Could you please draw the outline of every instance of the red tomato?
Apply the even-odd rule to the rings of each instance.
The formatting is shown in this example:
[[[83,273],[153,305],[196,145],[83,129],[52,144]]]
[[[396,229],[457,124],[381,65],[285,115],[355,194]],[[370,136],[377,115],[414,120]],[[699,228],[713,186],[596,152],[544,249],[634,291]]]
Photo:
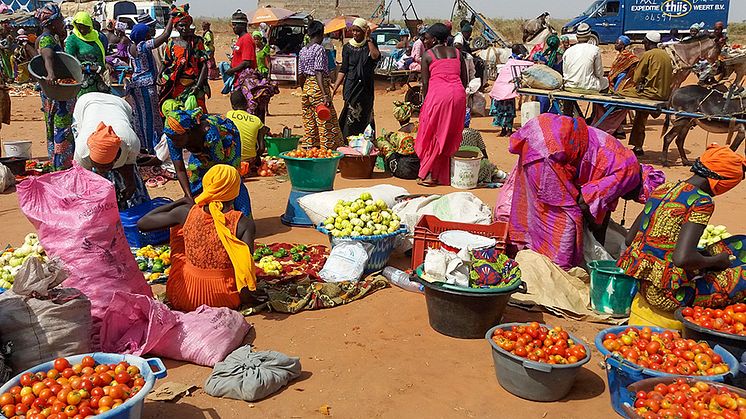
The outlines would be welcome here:
[[[93,357],[89,356],[86,356],[82,359],[81,364],[84,367],[94,367],[95,365],[95,361]]]
[[[71,366],[69,362],[66,358],[59,358],[55,359],[53,364],[55,369],[60,372],[61,372],[70,367]]]

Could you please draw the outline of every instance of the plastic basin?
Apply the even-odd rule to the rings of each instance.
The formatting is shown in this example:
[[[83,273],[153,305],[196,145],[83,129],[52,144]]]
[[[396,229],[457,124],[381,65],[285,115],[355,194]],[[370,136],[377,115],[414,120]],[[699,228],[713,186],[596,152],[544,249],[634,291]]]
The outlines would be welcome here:
[[[625,317],[629,316],[633,298],[637,292],[637,280],[631,277],[624,275],[622,270],[616,265],[616,261],[612,260],[589,261],[588,266],[590,270],[590,301],[592,309],[600,313],[615,316],[620,316]]]
[[[607,372],[608,385],[612,406],[619,415],[625,416],[624,404],[633,405],[633,395],[626,388],[633,383],[647,378],[660,377],[683,377],[706,381],[723,382],[731,379],[737,375],[739,366],[738,360],[729,352],[720,346],[713,347],[713,351],[722,357],[724,363],[729,366],[729,373],[710,376],[684,376],[668,374],[663,372],[641,367],[620,357],[614,356],[602,345],[603,336],[608,333],[618,334],[630,327],[642,330],[642,326],[615,326],[601,331],[596,335],[595,344],[597,348],[605,358],[605,368]],[[668,329],[649,327],[654,332],[662,332]]]
[[[76,97],[82,86],[83,77],[81,64],[74,56],[61,52],[56,52],[53,61],[53,67],[55,72],[55,76],[59,78],[72,78],[76,80],[77,84],[57,85],[53,85],[49,83],[44,79],[47,75],[47,71],[42,56],[38,55],[29,62],[29,73],[38,80],[41,87],[46,96],[52,99],[60,101],[70,100]]]
[[[419,281],[424,287],[426,304],[430,326],[439,333],[456,338],[469,339],[475,339],[482,338],[489,329],[500,323],[504,312],[511,295],[516,292],[525,292],[525,283],[521,281],[512,286],[499,289],[477,289],[473,290],[451,287],[438,283],[432,283],[419,279]],[[423,270],[417,269],[419,278]]]
[[[368,179],[372,178],[373,173],[378,155],[345,155],[339,163],[340,176],[347,179]]]
[[[499,347],[492,339],[493,332],[498,329],[508,329],[514,326],[526,325],[524,323],[508,323],[492,327],[484,335],[491,347],[496,377],[500,385],[507,391],[524,399],[542,402],[552,402],[564,398],[571,390],[579,371],[591,358],[590,349],[586,343],[569,333],[570,338],[584,346],[586,350],[586,357],[576,363],[563,365],[542,363],[519,357]]]
[[[293,188],[302,191],[319,192],[332,190],[339,162],[343,156],[341,153],[331,158],[296,158],[287,156],[287,152],[282,152],[279,156],[284,159]]]
[[[297,148],[301,136],[283,137],[265,137],[265,141],[267,148],[267,152],[268,156],[277,157],[283,152],[290,151]]]
[[[159,197],[120,212],[120,216],[126,238],[130,247],[139,248],[149,245],[154,245],[166,243],[170,240],[170,230],[166,229],[149,232],[143,232],[139,230],[137,223],[142,217],[154,209],[172,202],[169,198]]]
[[[631,394],[635,394],[639,391],[643,391],[647,392],[652,391],[657,384],[663,384],[668,385],[675,382],[676,378],[670,377],[655,377],[636,382],[627,387],[627,389]],[[726,389],[737,394],[741,397],[746,398],[746,391],[729,385],[717,383],[710,383],[709,386],[719,389]],[[644,419],[635,411],[633,404],[627,405],[626,403],[623,407],[626,417],[633,419]],[[687,384],[692,385],[701,380],[692,378],[686,378]]]
[[[705,328],[694,323],[685,320],[682,312],[683,308],[678,308],[675,313],[675,318],[684,325],[683,335],[685,338],[692,339],[696,341],[705,341],[713,347],[719,345],[731,353],[735,358],[740,359],[746,352],[746,336],[741,336],[717,331]]]
[[[143,388],[133,397],[115,409],[109,411],[96,416],[97,419],[138,419],[142,416],[142,412],[145,398],[149,392],[153,389],[156,379],[161,379],[167,376],[166,368],[162,361],[158,358],[152,358],[146,359],[131,355],[126,355],[107,353],[91,353],[65,357],[73,364],[80,363],[83,357],[89,355],[93,357],[97,363],[115,364],[124,361],[139,368],[145,381]],[[27,370],[19,374],[6,383],[0,390],[0,394],[4,393],[9,391],[11,387],[18,385],[21,375],[27,372],[35,373],[41,371],[45,372],[53,368],[54,361],[50,361]]]
[[[387,264],[391,254],[397,245],[399,236],[408,232],[406,226],[402,224],[398,230],[394,232],[382,235],[347,237],[335,237],[326,229],[322,226],[318,226],[317,229],[328,236],[332,248],[338,244],[345,241],[357,241],[369,244],[374,248],[368,252],[369,258],[366,264],[363,275],[365,275],[382,270]]]
[[[20,140],[18,141],[4,141],[2,144],[4,157],[19,157],[29,159],[32,157],[32,141],[28,140]]]

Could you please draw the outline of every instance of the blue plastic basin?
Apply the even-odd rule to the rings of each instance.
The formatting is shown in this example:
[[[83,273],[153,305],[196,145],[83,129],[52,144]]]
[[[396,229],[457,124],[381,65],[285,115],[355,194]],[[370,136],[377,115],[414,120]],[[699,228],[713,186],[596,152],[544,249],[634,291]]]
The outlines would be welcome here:
[[[142,415],[142,411],[145,398],[149,392],[153,389],[156,379],[161,379],[167,376],[166,368],[162,361],[158,358],[152,358],[146,359],[131,355],[126,355],[107,353],[91,353],[66,357],[65,358],[72,364],[80,363],[85,356],[92,356],[97,363],[114,364],[124,361],[139,368],[146,383],[139,392],[120,406],[116,408],[96,416],[99,419],[139,419]],[[19,374],[6,383],[0,390],[0,394],[10,391],[10,388],[19,384],[21,375],[27,372],[35,373],[41,371],[45,372],[53,368],[54,361],[50,361],[27,370]]]

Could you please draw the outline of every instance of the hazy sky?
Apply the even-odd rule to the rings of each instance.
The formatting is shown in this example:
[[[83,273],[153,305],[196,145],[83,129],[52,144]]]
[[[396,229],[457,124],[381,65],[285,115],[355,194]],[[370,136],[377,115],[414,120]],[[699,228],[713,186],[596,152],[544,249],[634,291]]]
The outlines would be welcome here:
[[[550,12],[552,16],[559,18],[570,18],[576,16],[591,4],[592,0],[471,0],[470,4],[488,17],[523,18],[534,17],[545,11]],[[239,6],[246,11],[256,8],[256,1],[240,2],[233,0],[190,0],[190,6],[195,16],[212,16],[217,17],[228,16]],[[453,0],[413,0],[413,4],[421,17],[430,17],[445,18],[450,17]],[[746,0],[730,0],[730,21],[741,21],[746,20]],[[392,7],[392,13],[398,10],[396,3]]]

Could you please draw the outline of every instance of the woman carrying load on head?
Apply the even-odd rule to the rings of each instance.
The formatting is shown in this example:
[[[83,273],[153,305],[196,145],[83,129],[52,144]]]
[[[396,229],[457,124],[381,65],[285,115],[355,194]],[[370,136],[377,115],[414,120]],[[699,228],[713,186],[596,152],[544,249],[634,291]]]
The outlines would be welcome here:
[[[77,97],[90,92],[97,92],[108,93],[111,89],[106,83],[102,75],[105,70],[105,60],[108,43],[107,37],[94,29],[92,17],[88,12],[80,11],[73,18],[73,27],[72,34],[66,39],[65,46],[65,52],[77,58],[82,65],[83,71],[83,78],[82,87]]]
[[[48,98],[42,90],[40,94],[42,107],[45,117],[48,157],[55,171],[71,168],[74,152],[74,139],[71,127],[75,100],[59,101]],[[54,71],[53,60],[55,53],[63,51],[63,47],[60,42],[64,42],[67,35],[59,6],[55,3],[51,2],[36,11],[35,17],[39,22],[42,32],[36,41],[36,47],[44,62],[47,73],[46,81],[53,84],[57,82],[57,76]]]
[[[134,104],[134,127],[142,143],[141,147],[149,154],[154,154],[155,145],[159,142],[163,131],[163,119],[161,118],[157,85],[157,68],[152,51],[157,49],[168,40],[173,28],[173,17],[167,22],[164,32],[154,39],[155,27],[144,24],[138,24],[133,27],[130,36],[132,43],[128,48],[134,64],[134,69],[129,86],[129,92]]]
[[[196,198],[194,203],[187,199],[182,199],[154,210],[139,220],[138,227],[143,231],[152,231],[171,227],[171,255],[172,265],[166,289],[166,295],[171,306],[180,311],[192,311],[203,305],[236,309],[252,300],[256,285],[252,254],[254,246],[255,228],[253,220],[235,209],[234,204],[239,195],[242,184],[238,171],[232,166],[218,164],[209,169],[202,180],[203,190]]]
[[[528,122],[511,137],[509,151],[520,157],[507,183],[513,182],[510,211],[509,241],[521,249],[527,248],[542,254],[565,270],[583,264],[583,233],[586,226],[603,245],[610,215],[614,210],[620,198],[644,203],[651,192],[666,180],[663,173],[645,165],[640,165],[635,155],[616,139],[602,131],[587,126],[583,119],[549,114],[542,114]]]
[[[186,198],[193,200],[203,189],[202,180],[208,170],[215,164],[225,164],[240,170],[241,154],[240,133],[232,121],[219,115],[203,114],[199,108],[195,110],[176,110],[168,113],[165,122],[164,133],[167,138],[169,153],[175,167],[177,178]],[[245,185],[241,184],[239,194],[235,202],[235,208],[247,216],[251,216],[251,206],[249,194]],[[187,162],[184,161],[183,150],[188,150],[191,154]]]
[[[180,7],[172,6],[171,11],[174,27],[179,33],[179,37],[168,39],[163,60],[163,69],[158,81],[160,89],[160,104],[171,98],[184,103],[192,94],[203,112],[208,112],[206,105],[206,97],[210,95],[210,90],[207,81],[208,68],[206,64],[208,59],[208,55],[205,49],[203,39],[196,35],[192,27],[193,17],[188,13],[189,5],[185,4]]]
[[[717,308],[746,300],[746,239],[742,236],[733,237],[712,245],[703,251],[698,248],[698,243],[715,209],[713,198],[731,190],[743,180],[746,167],[746,159],[726,147],[711,144],[692,167],[693,176],[685,180],[666,183],[655,190],[629,231],[627,238],[628,249],[621,255],[618,264],[628,275],[638,279],[641,285],[638,295],[638,303],[649,306],[657,315],[673,319],[672,312],[679,307],[692,305]]]

